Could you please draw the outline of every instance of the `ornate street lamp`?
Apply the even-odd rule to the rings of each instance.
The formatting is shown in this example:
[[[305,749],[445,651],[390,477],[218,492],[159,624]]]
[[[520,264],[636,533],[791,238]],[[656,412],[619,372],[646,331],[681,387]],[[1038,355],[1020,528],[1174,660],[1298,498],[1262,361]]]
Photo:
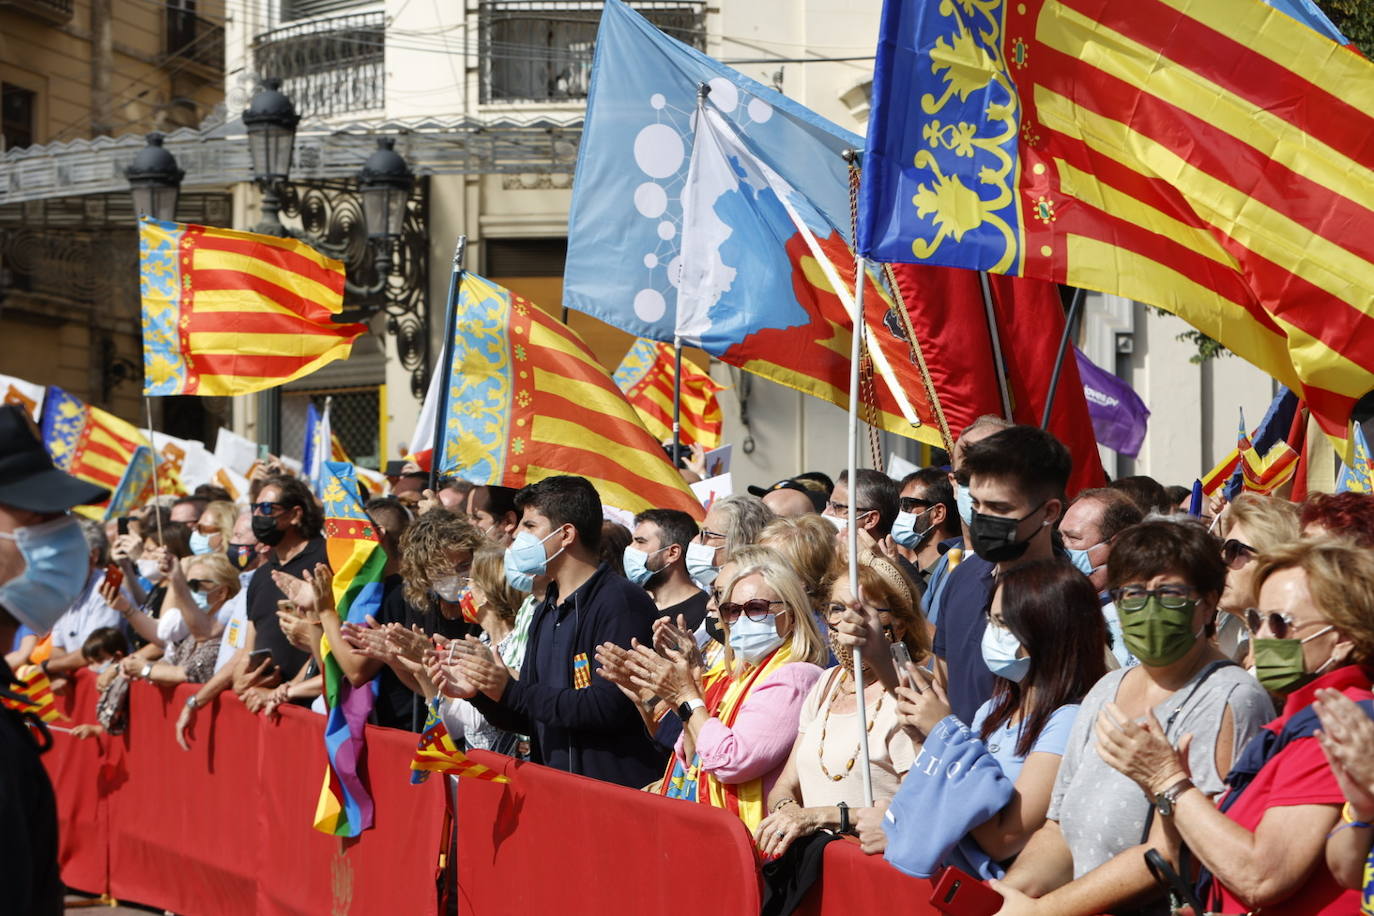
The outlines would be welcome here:
[[[391,252],[393,244],[402,234],[407,202],[414,182],[414,177],[405,160],[395,152],[393,138],[378,138],[378,149],[370,155],[357,175],[369,241],[375,247],[375,262],[379,281],[383,283],[391,268]]]
[[[248,136],[254,179],[263,192],[262,217],[255,232],[287,237],[287,231],[280,221],[280,189],[288,178],[293,155],[295,134],[300,118],[289,98],[280,91],[280,79],[263,80],[263,88],[254,95],[242,117]]]
[[[135,213],[166,221],[174,220],[182,180],[185,174],[172,154],[163,147],[163,135],[155,132],[146,135],[147,146],[140,151],[125,171],[125,175],[130,184]]]

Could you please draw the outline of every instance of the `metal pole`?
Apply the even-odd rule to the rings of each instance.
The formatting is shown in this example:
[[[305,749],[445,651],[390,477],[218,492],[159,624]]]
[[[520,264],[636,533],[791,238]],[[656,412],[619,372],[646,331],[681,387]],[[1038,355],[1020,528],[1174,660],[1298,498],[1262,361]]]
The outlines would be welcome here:
[[[672,429],[673,433],[673,464],[676,469],[679,464],[681,453],[681,397],[682,375],[682,343],[680,337],[675,336],[674,340],[675,358],[675,368]]]
[[[430,490],[437,490],[446,425],[446,417],[452,370],[457,305],[464,271],[464,260],[467,238],[465,234],[458,236],[453,257],[445,323],[445,333],[441,371],[440,397],[435,416],[429,486]]]
[[[860,600],[858,572],[857,501],[858,438],[860,385],[860,360],[862,336],[865,327],[864,314],[864,296],[867,259],[861,256],[856,260],[856,276],[855,309],[851,347],[848,444],[848,515],[847,526],[848,548],[848,569],[851,594],[856,602]],[[861,651],[856,645],[853,654],[854,675],[860,746],[860,758],[865,807],[873,807],[873,794],[864,691]]]
[[[989,279],[986,271],[979,271],[980,284],[993,353],[1000,397],[1004,418],[1010,422],[1014,420],[1005,365]]]
[[[1047,430],[1051,418],[1053,405],[1057,394],[1058,385],[1069,341],[1085,296],[1085,289],[1076,288],[1067,314],[1052,373],[1043,413],[1041,427]]]
[[[159,545],[165,546],[161,516],[161,507],[159,503],[160,491],[158,475],[157,450],[154,437],[151,404],[151,396],[144,395],[145,413],[152,471],[154,494],[153,504]]]

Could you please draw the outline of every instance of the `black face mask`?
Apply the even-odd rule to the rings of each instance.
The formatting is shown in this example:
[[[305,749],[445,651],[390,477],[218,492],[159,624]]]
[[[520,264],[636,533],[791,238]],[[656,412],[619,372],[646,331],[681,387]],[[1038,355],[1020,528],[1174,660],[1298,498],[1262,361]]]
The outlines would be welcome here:
[[[1009,518],[973,512],[969,528],[974,551],[981,558],[990,563],[999,563],[1015,561],[1024,555],[1034,534],[1022,540],[1017,540],[1017,531],[1020,525],[1041,509],[1046,503],[1042,502],[1022,518]]]
[[[231,542],[226,550],[226,555],[232,565],[240,572],[246,570],[253,560],[256,554],[255,545],[235,543]]]
[[[725,645],[727,641],[727,637],[721,628],[718,618],[707,616],[704,622],[705,630],[710,637],[718,643]]]
[[[281,542],[285,535],[285,531],[277,527],[275,517],[254,515],[251,520],[252,531],[256,539],[261,543],[270,546],[274,546]]]

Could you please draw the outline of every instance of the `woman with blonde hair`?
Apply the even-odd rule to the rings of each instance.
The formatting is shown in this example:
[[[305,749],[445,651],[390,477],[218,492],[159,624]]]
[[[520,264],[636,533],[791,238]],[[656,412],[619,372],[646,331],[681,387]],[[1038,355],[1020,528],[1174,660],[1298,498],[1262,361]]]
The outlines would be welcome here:
[[[1249,639],[1245,626],[1245,613],[1255,602],[1253,579],[1257,555],[1290,545],[1300,537],[1299,510],[1298,505],[1283,499],[1246,493],[1239,496],[1226,509],[1221,522],[1223,534],[1222,558],[1228,569],[1215,623],[1218,647],[1229,658],[1240,661],[1248,654]]]
[[[208,503],[203,511],[189,537],[191,552],[197,555],[227,552],[238,513],[233,502],[218,500]]]
[[[821,674],[829,653],[820,637],[802,581],[777,551],[765,547],[739,551],[731,557],[732,573],[714,593],[727,650],[725,659],[711,677],[705,677],[700,656],[689,645],[665,646],[663,656],[644,646],[623,656],[629,684],[666,700],[684,723],[660,793],[730,810],[752,830],[765,816],[765,800],[781,772],[795,740],[802,702]],[[603,676],[618,677],[603,668]]]
[[[768,523],[759,537],[758,544],[778,551],[790,567],[800,577],[818,620],[823,620],[825,608],[830,599],[832,582],[835,576],[834,567],[838,549],[833,527],[815,513],[796,517],[779,517]]]

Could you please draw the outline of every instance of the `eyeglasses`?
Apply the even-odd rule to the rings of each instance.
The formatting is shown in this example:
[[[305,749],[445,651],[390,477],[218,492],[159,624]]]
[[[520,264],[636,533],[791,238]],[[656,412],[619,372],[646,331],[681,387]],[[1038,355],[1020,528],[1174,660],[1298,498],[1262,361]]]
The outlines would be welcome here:
[[[1295,632],[1305,627],[1320,624],[1329,624],[1324,620],[1311,620],[1300,623],[1295,623],[1291,615],[1272,612],[1265,614],[1254,608],[1247,608],[1245,612],[1245,620],[1247,627],[1252,634],[1257,634],[1266,623],[1274,638],[1286,640],[1291,632]]]
[[[198,524],[195,529],[200,533],[206,535],[213,535],[219,533],[219,528],[212,524],[207,525],[203,524]]]
[[[842,504],[832,500],[828,500],[827,505],[832,512],[846,516],[850,508],[848,504]],[[870,508],[863,508],[861,507],[856,509],[856,514],[866,514],[877,510]]]
[[[900,497],[899,504],[900,511],[912,514],[917,514],[919,509],[921,511],[931,508],[938,503],[932,501],[916,497]]]
[[[1189,586],[1175,585],[1163,585],[1155,589],[1148,589],[1140,585],[1128,585],[1110,591],[1118,610],[1135,611],[1142,609],[1151,598],[1157,598],[1163,607],[1173,609],[1185,607],[1188,603],[1196,598],[1197,590]]]
[[[727,539],[727,535],[724,533],[713,531],[709,529],[701,528],[699,536],[699,543],[706,544],[708,540],[718,540],[723,541]]]
[[[278,513],[278,510],[285,510],[286,507],[284,503],[276,502],[259,502],[252,505],[252,510],[254,515],[273,517]]]
[[[1226,539],[1222,546],[1222,558],[1225,564],[1229,566],[1244,565],[1259,552],[1255,548],[1236,539]]]
[[[833,621],[841,616],[848,610],[848,606],[837,602],[830,602],[825,609],[825,615],[828,621]],[[876,608],[877,613],[891,615],[891,610],[887,608]],[[892,627],[888,624],[882,624],[884,629],[890,631]]]
[[[734,623],[742,613],[750,620],[756,622],[762,622],[772,613],[771,608],[775,605],[785,605],[785,601],[757,598],[741,603],[726,602],[719,605],[721,619],[727,623]]]

